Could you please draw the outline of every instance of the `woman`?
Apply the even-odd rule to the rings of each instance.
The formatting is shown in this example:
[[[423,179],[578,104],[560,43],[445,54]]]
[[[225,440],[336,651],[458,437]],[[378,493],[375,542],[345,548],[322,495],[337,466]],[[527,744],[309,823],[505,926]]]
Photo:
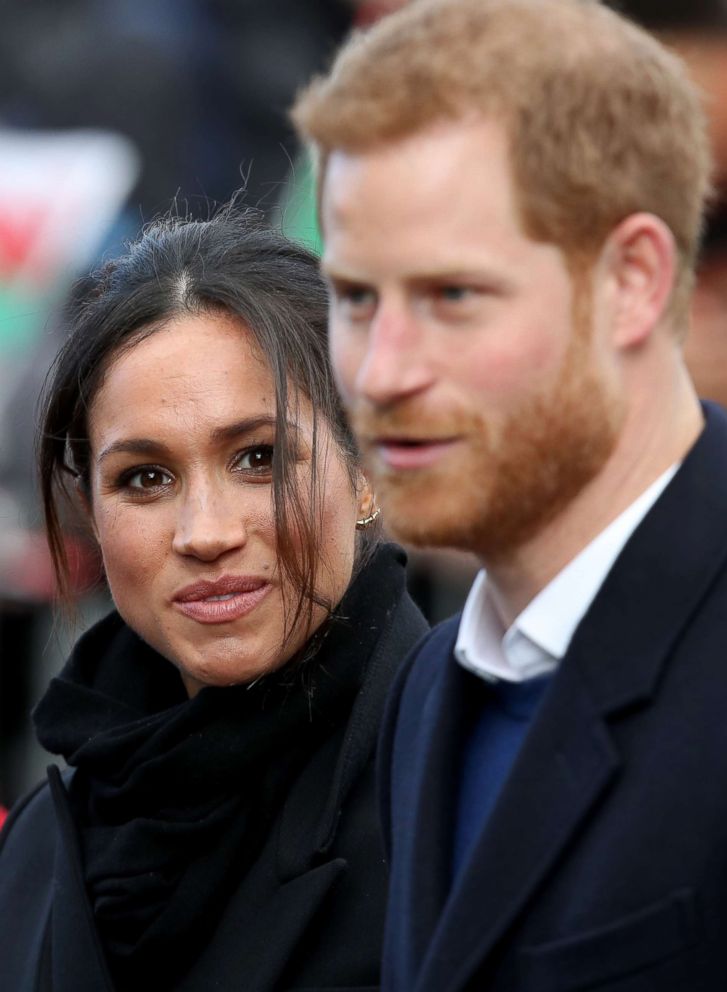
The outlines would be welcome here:
[[[62,590],[69,586],[60,528],[62,494],[71,482],[96,537],[116,610],[84,635],[35,712],[40,742],[69,763],[11,813],[0,841],[0,973],[3,989],[62,992],[375,988],[386,880],[376,816],[372,764],[377,728],[387,687],[400,661],[426,627],[405,591],[402,553],[392,545],[376,546],[375,503],[363,477],[333,388],[325,343],[326,297],[312,256],[229,209],[209,222],[168,221],[151,227],[126,255],[94,276],[75,316],[74,330],[57,360],[45,395],[39,465],[49,540]]]

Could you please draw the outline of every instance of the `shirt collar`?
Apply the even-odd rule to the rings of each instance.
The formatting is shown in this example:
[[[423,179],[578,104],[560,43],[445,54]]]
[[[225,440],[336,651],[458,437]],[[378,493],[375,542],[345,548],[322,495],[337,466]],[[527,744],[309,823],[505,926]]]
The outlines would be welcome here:
[[[484,570],[478,574],[466,601],[455,647],[455,656],[460,664],[485,678],[503,679],[518,682],[553,670],[565,654],[576,628],[590,606],[604,580],[630,537],[672,479],[679,464],[672,466],[664,473],[556,575],[551,581],[525,608],[506,632],[495,607]]]

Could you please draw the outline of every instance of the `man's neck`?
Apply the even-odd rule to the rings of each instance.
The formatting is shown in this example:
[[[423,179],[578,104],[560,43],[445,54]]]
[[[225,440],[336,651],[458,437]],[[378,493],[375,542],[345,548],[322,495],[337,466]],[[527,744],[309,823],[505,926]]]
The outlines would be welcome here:
[[[684,458],[703,429],[702,412],[690,384],[686,382],[675,393],[671,409],[661,406],[655,411],[652,404],[632,408],[611,457],[601,471],[558,516],[530,541],[496,560],[481,559],[487,571],[494,601],[505,625],[509,626],[535,596],[582,550],[672,465]]]

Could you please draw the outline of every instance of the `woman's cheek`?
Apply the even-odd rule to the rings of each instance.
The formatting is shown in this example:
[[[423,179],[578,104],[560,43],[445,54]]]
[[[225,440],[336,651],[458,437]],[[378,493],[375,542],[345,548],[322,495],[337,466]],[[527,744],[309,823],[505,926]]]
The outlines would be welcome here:
[[[140,512],[148,507],[103,507],[96,517],[96,532],[108,581],[113,595],[125,598],[135,590],[140,591],[154,580],[167,555],[171,542],[171,535],[161,520]]]

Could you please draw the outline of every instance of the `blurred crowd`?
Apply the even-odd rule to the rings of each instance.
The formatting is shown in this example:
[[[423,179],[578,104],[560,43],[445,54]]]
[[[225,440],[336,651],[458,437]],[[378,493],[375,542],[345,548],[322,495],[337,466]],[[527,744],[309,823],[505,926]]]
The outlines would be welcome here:
[[[45,550],[33,482],[33,409],[44,376],[64,331],[62,308],[75,279],[102,257],[108,257],[143,224],[172,206],[181,213],[204,216],[242,187],[244,200],[300,234],[296,212],[285,207],[302,198],[310,226],[316,224],[307,171],[286,116],[296,89],[327,62],[345,34],[384,15],[403,0],[173,0],[65,0],[2,0],[3,31],[0,37],[0,514],[0,805],[10,803],[37,775],[40,757],[29,743],[29,711],[44,682],[61,661],[65,634],[53,611],[53,582]],[[701,395],[727,404],[727,215],[721,191],[727,181],[727,13],[719,0],[621,0],[613,4],[660,35],[683,56],[708,99],[718,166],[714,209],[706,240],[687,356]],[[474,571],[473,563],[458,556],[420,554],[413,559],[411,588],[430,619],[439,620],[460,607]],[[88,588],[86,620],[107,608],[95,553],[75,521],[69,521],[68,542],[79,588]]]

